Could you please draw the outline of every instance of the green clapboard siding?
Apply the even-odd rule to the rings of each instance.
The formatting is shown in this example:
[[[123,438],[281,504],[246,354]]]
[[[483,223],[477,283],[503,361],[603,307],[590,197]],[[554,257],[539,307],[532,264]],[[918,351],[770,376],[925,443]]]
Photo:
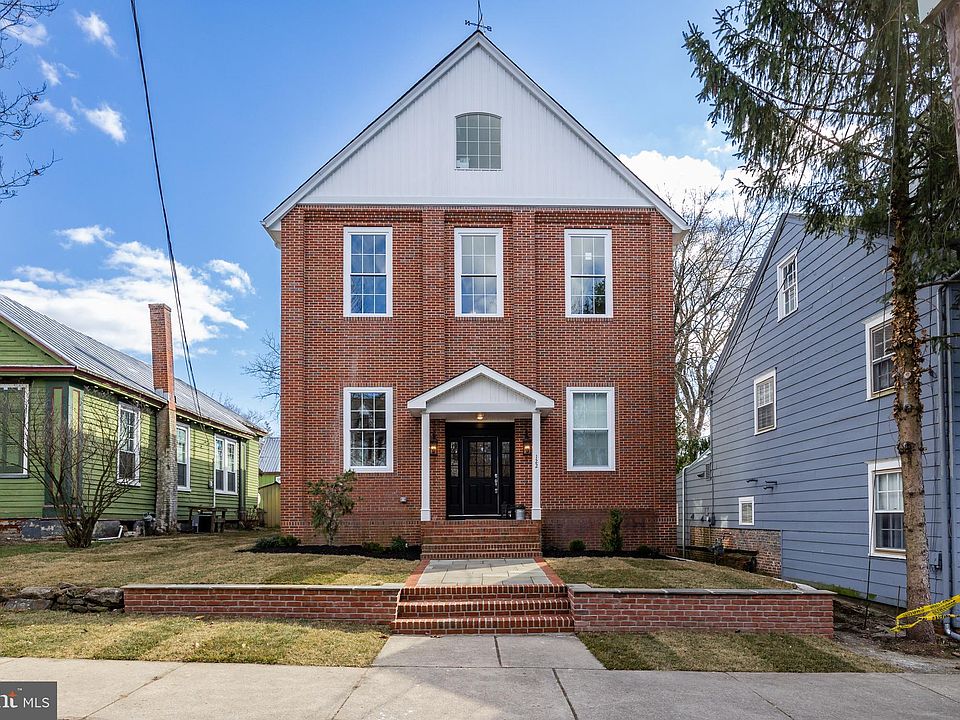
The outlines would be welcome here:
[[[0,366],[7,365],[17,366],[22,365],[61,365],[62,363],[51,356],[39,347],[24,338],[0,319]]]
[[[40,480],[42,470],[32,465],[27,476],[0,477],[0,517],[9,518],[21,518],[40,517],[43,511],[44,499],[44,487]],[[27,384],[29,388],[28,428],[41,421],[48,411],[49,398],[52,387],[65,388],[63,381],[36,379],[28,382],[0,375],[0,384]]]
[[[254,508],[258,505],[259,483],[259,440],[255,439],[245,441],[246,449],[246,464],[244,477],[246,496],[246,508]]]

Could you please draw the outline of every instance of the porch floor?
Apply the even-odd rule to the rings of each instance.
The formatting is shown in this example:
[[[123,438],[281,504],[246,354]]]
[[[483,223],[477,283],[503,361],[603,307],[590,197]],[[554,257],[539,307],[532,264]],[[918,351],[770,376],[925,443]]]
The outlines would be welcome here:
[[[509,558],[430,560],[422,572],[416,585],[421,587],[497,585],[550,585],[554,584],[534,558]]]

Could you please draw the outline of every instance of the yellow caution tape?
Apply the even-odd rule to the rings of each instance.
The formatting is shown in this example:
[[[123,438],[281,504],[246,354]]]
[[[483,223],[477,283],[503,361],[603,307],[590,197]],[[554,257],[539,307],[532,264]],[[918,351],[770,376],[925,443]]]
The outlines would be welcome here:
[[[894,633],[911,628],[924,621],[958,617],[958,615],[947,613],[953,606],[960,605],[960,594],[946,600],[924,606],[899,614],[896,618],[897,624],[889,631]],[[912,622],[903,622],[908,619]]]

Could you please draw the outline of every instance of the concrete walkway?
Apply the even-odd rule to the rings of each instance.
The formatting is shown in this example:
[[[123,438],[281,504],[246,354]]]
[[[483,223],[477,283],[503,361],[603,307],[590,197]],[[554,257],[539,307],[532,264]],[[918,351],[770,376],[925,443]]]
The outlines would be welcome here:
[[[0,681],[54,680],[59,683],[59,716],[66,718],[122,719],[152,717],[207,720],[211,717],[307,719],[469,719],[582,720],[711,718],[822,720],[938,720],[960,716],[960,675],[691,673],[603,671],[576,638],[563,635],[546,637],[391,637],[371,669],[212,664],[0,658]]]

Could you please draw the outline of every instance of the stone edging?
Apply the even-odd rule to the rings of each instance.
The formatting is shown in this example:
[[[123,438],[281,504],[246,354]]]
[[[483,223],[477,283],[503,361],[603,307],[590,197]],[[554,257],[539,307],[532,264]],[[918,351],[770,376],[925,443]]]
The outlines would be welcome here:
[[[124,606],[124,591],[118,588],[102,587],[78,586],[66,583],[62,583],[56,586],[31,586],[20,589],[12,588],[0,588],[0,605],[4,610],[21,611],[53,610],[70,611],[79,613],[121,611]]]

